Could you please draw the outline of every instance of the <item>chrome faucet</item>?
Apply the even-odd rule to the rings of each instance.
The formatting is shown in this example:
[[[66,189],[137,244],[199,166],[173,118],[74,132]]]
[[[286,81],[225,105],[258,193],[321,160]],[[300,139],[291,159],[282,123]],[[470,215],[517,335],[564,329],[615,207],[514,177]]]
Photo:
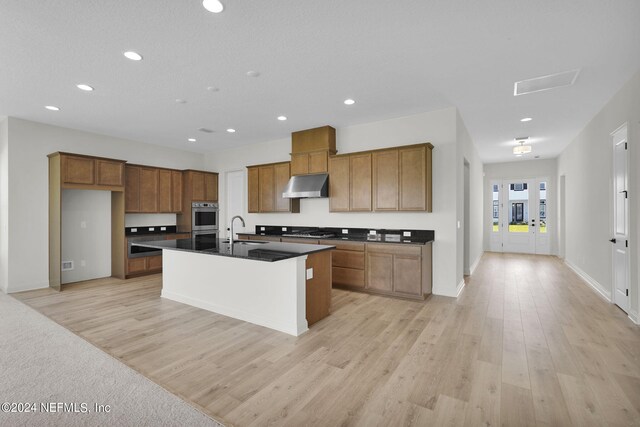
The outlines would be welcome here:
[[[230,233],[229,242],[231,246],[231,248],[234,242],[234,220],[239,218],[242,223],[242,226],[245,227],[245,223],[244,219],[241,216],[237,215],[233,217],[232,218],[230,224]]]

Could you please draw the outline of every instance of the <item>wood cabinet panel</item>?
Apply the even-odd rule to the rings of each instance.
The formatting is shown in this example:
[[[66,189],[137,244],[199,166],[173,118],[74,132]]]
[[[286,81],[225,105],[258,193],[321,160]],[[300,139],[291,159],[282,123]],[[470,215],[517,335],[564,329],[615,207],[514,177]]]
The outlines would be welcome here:
[[[325,150],[335,153],[336,149],[336,130],[330,126],[324,126],[322,127],[316,128],[293,132],[291,135],[292,143],[292,153],[298,153]]]
[[[327,245],[331,245],[336,246],[336,250],[356,251],[363,252],[365,251],[365,243],[357,242],[353,242],[338,240],[321,240],[319,244]]]
[[[349,211],[350,191],[350,178],[349,174],[350,168],[350,160],[348,156],[336,156],[330,158],[328,162],[329,178],[329,207],[331,212]]]
[[[158,174],[158,212],[164,213],[173,212],[172,195],[172,174],[170,170],[159,169]]]
[[[371,153],[365,153],[367,154],[349,155],[350,163],[350,211],[371,211],[372,205],[372,198],[371,194],[372,186],[372,176]]]
[[[291,154],[291,174],[292,176],[308,174],[309,172],[309,157],[308,153],[300,153],[296,154]]]
[[[205,201],[206,197],[205,188],[205,177],[204,173],[200,172],[191,172],[191,197],[192,201]]]
[[[273,166],[266,166],[262,167],[259,167],[259,188],[260,198],[259,200],[260,212],[271,212],[275,210],[275,179]]]
[[[147,262],[145,256],[140,258],[129,258],[127,264],[127,270],[128,274],[133,274],[146,272],[147,268]]]
[[[393,255],[389,253],[373,253],[367,251],[366,260],[367,258],[367,288],[380,291],[388,292],[392,292],[393,288]]]
[[[218,175],[213,173],[205,173],[204,176],[205,196],[205,200],[209,202],[218,202]]]
[[[320,240],[316,240],[307,238],[284,237],[283,237],[279,240],[284,243],[288,243],[309,244],[318,244]]]
[[[64,155],[62,158],[62,179],[63,183],[93,185],[95,184],[95,160],[91,158],[79,157]]]
[[[125,166],[125,212],[140,212],[140,168],[133,166]]]
[[[398,150],[399,160],[400,183],[399,187],[400,197],[400,210],[427,210],[427,183],[426,176],[427,172],[426,161],[426,146]]]
[[[314,152],[308,153],[308,173],[312,174],[319,173],[326,173],[328,170],[328,151],[320,151],[318,152]]]
[[[172,184],[171,188],[172,198],[172,211],[176,213],[181,213],[183,209],[183,204],[182,200],[183,196],[183,175],[181,171],[177,171],[173,170],[171,173],[171,178]]]
[[[365,288],[365,271],[363,270],[339,267],[332,267],[333,279],[333,283],[334,285],[355,287],[363,289]]]
[[[275,211],[282,212],[289,212],[291,209],[291,199],[282,197],[282,194],[290,178],[290,163],[283,163],[273,165],[274,171],[275,199]]]
[[[280,240],[281,240],[279,236],[268,236],[257,235],[253,236],[249,236],[248,240],[267,241],[276,242],[280,242]]]
[[[162,269],[162,257],[160,254],[159,256],[155,256],[147,257],[147,266],[149,271]]]
[[[343,267],[357,269],[364,269],[365,265],[365,257],[363,252],[339,250],[333,250],[332,261],[332,265],[336,267]]]
[[[421,269],[422,261],[421,256],[394,255],[393,266],[393,291],[418,296],[422,295],[422,273]]]
[[[147,213],[153,213],[158,212],[158,169],[146,168],[140,168],[140,212]]]
[[[331,303],[332,274],[331,263],[331,251],[323,251],[317,253],[309,254],[306,261],[306,269],[313,269],[313,278],[306,280],[306,318],[309,326],[326,317],[329,315]]]
[[[371,243],[367,243],[367,252],[372,252],[389,253],[401,255],[412,256],[421,256],[421,249],[422,245],[413,245],[391,244]]]
[[[373,168],[374,210],[379,211],[398,211],[398,206],[399,185],[398,174],[399,165],[398,162],[398,150],[391,150],[387,151],[373,152]]]
[[[258,213],[260,208],[259,203],[259,197],[260,193],[259,186],[259,171],[257,167],[248,168],[247,175],[248,173],[248,213]]]
[[[95,164],[97,175],[96,179],[98,185],[122,187],[124,184],[124,162],[112,161],[100,159],[96,159]]]

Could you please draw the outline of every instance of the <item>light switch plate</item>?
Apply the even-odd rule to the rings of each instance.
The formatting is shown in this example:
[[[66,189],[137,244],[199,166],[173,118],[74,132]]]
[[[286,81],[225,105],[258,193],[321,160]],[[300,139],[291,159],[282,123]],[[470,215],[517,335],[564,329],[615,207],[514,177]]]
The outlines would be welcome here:
[[[287,227],[282,227],[282,231],[286,232],[287,231]]]
[[[348,231],[350,230],[346,229],[342,229],[342,234],[348,234]]]
[[[403,237],[411,237],[411,232],[409,231],[404,231],[403,233]]]
[[[137,228],[131,228],[131,232],[134,233],[138,232],[137,231]]]
[[[160,230],[162,231],[166,231],[166,227],[161,227]]]
[[[377,234],[376,230],[370,230],[369,233],[369,235],[375,235]]]
[[[313,279],[313,268],[310,268],[306,269],[306,279],[308,280]]]
[[[461,223],[458,219],[457,224],[457,228],[460,229],[461,227]]]
[[[149,226],[148,231],[153,231],[156,229],[154,227],[150,227]]]
[[[265,227],[260,227],[261,231],[265,231]]]

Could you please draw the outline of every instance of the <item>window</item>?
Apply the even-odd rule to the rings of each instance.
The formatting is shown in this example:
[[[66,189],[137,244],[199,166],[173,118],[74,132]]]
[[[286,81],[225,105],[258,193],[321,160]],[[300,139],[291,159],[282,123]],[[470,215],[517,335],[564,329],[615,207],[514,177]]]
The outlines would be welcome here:
[[[540,219],[546,219],[546,202],[545,200],[541,200],[540,203]]]
[[[494,219],[498,219],[499,217],[499,209],[498,202],[499,201],[495,200],[493,202],[493,217]]]
[[[546,184],[545,182],[541,182],[540,185],[540,190],[546,190]]]

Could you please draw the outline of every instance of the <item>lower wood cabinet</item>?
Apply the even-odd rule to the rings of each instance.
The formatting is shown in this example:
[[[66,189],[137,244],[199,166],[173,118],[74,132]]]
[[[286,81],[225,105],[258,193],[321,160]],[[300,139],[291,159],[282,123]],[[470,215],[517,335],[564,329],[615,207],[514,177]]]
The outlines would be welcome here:
[[[127,276],[131,276],[136,275],[157,273],[162,271],[162,255],[154,256],[134,258],[127,258]]]
[[[367,244],[366,256],[367,260],[367,281],[366,288],[375,291],[394,294],[399,296],[422,297],[426,294],[431,293],[431,244],[417,246],[385,244]]]
[[[347,242],[328,240],[321,240],[319,244],[328,245],[333,245],[337,247],[332,253],[332,263],[333,285],[342,286],[361,289],[365,289],[365,244],[356,242]]]

